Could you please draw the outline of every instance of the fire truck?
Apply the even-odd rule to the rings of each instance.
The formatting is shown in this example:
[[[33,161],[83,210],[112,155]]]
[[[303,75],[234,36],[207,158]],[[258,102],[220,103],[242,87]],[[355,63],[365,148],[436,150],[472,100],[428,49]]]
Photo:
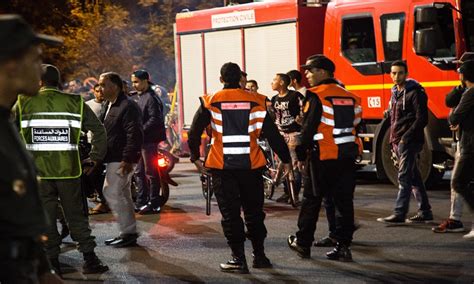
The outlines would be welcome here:
[[[389,73],[391,63],[396,60],[405,60],[408,65],[409,76],[420,82],[428,94],[429,122],[424,131],[426,142],[420,156],[420,168],[425,181],[432,183],[440,179],[453,156],[452,137],[447,121],[449,110],[445,105],[445,96],[455,86],[460,84],[458,75],[456,71],[460,61],[469,58],[474,50],[474,0],[448,0],[437,2],[430,0],[336,0],[323,2],[319,0],[275,0],[256,2],[197,11],[186,11],[176,15],[175,40],[179,109],[179,124],[185,134],[199,105],[198,97],[204,94],[211,94],[223,88],[218,78],[221,65],[230,61],[239,64],[248,75],[248,79],[255,79],[259,84],[259,92],[270,97],[274,95],[269,85],[274,75],[300,68],[308,56],[315,54],[324,54],[336,63],[335,77],[344,83],[347,89],[361,97],[363,109],[363,131],[359,134],[365,143],[361,165],[367,164],[376,165],[377,176],[397,183],[397,171],[391,158],[389,143],[389,123],[383,112],[388,108],[392,83]]]

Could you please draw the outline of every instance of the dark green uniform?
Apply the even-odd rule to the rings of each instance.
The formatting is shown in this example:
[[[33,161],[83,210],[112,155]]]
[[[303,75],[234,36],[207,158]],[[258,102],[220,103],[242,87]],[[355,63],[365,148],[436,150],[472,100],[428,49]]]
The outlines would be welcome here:
[[[56,222],[58,215],[58,204],[63,208],[64,216],[69,226],[72,239],[78,243],[78,250],[83,253],[92,253],[96,245],[94,238],[91,234],[88,219],[83,212],[83,207],[80,176],[81,172],[77,146],[78,140],[78,130],[89,131],[93,132],[91,159],[95,161],[102,161],[106,152],[106,135],[104,127],[93,112],[78,95],[62,93],[54,87],[41,88],[38,97],[20,97],[17,104],[16,111],[27,147],[34,156],[36,164],[40,171],[40,196],[47,213],[49,224],[47,232],[48,239],[46,243],[47,254],[50,259],[56,259],[60,252],[61,237],[58,232]],[[32,133],[37,137],[28,137]],[[62,132],[63,134],[54,134],[54,132]],[[38,141],[48,141],[40,144]],[[67,119],[67,115],[72,117]]]
[[[50,269],[40,240],[46,229],[46,220],[43,208],[39,197],[36,173],[33,163],[22,142],[15,127],[10,120],[10,110],[0,107],[0,213],[0,283],[34,282],[38,275]]]

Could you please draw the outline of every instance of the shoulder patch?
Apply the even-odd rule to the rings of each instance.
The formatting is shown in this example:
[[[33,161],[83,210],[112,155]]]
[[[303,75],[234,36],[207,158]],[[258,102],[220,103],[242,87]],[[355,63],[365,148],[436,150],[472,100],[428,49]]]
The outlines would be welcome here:
[[[224,110],[250,110],[251,108],[251,103],[249,102],[228,102],[224,103],[221,103],[221,109]]]
[[[354,100],[351,98],[336,98],[332,99],[332,105],[345,106],[350,106],[354,105]]]

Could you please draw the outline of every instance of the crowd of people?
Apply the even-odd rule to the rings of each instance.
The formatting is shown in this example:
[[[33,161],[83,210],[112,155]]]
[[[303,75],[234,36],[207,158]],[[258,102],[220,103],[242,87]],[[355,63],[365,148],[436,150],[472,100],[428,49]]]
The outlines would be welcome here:
[[[60,46],[61,39],[35,33],[21,17],[14,15],[0,15],[0,40],[4,43],[0,48],[0,125],[2,172],[0,179],[1,212],[0,225],[0,283],[60,283],[61,266],[59,262],[60,246],[63,235],[58,232],[58,219],[63,219],[84,258],[83,274],[102,273],[110,268],[93,252],[97,244],[90,228],[87,208],[83,201],[81,177],[89,177],[100,198],[100,202],[91,212],[113,212],[118,224],[119,235],[105,241],[105,245],[116,248],[135,246],[139,236],[135,214],[160,213],[160,178],[154,167],[158,143],[166,139],[164,120],[165,107],[159,95],[166,91],[151,82],[147,70],[136,70],[130,76],[132,91],[125,80],[115,72],[100,73],[98,82],[93,88],[94,99],[87,102],[80,96],[62,91],[60,71],[55,66],[41,63],[40,43]],[[220,72],[223,89],[214,94],[202,96],[188,136],[191,159],[199,171],[210,170],[213,189],[222,217],[222,228],[233,257],[219,266],[223,272],[249,273],[245,252],[245,240],[249,239],[252,245],[252,268],[269,268],[274,265],[266,255],[264,243],[266,235],[262,170],[267,162],[257,140],[267,139],[294,183],[297,197],[303,187],[296,232],[287,238],[287,246],[301,258],[310,258],[312,245],[334,247],[325,255],[329,260],[352,261],[351,244],[355,229],[354,218],[355,161],[362,151],[362,144],[358,134],[362,120],[361,100],[334,77],[336,66],[328,57],[318,54],[309,57],[302,68],[310,87],[302,86],[302,74],[296,70],[275,74],[270,86],[276,93],[270,100],[258,92],[258,82],[249,79],[237,64],[229,62],[222,66]],[[389,109],[390,125],[390,144],[398,162],[399,191],[392,216],[376,219],[386,224],[425,223],[433,220],[432,210],[418,167],[417,157],[424,143],[423,130],[428,121],[427,96],[422,86],[408,76],[408,65],[401,60],[391,64],[391,76],[394,82]],[[452,210],[448,220],[433,228],[436,233],[465,231],[461,220],[463,200],[474,212],[474,193],[468,185],[474,176],[474,61],[465,61],[458,70],[462,84],[445,97],[447,105],[453,109],[448,119],[452,130],[457,131],[459,138],[451,184]],[[329,225],[328,237],[313,242],[320,209],[324,203]],[[204,163],[200,158],[201,133],[209,126],[211,135],[210,148]],[[410,197],[412,192],[419,205],[418,213],[407,219]],[[90,147],[84,159],[80,152],[80,142],[85,133]],[[133,175],[139,190],[136,201],[132,199],[130,188]],[[286,188],[277,201],[288,202],[290,189]],[[105,166],[103,182],[95,182],[95,177],[100,176]],[[474,238],[474,227],[464,238]]]

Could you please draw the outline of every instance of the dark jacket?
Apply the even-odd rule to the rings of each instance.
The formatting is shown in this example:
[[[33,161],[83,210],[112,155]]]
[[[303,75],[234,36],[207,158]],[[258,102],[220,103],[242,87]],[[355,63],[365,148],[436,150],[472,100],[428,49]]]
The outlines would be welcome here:
[[[138,95],[138,99],[137,103],[142,113],[143,125],[144,139],[144,143],[158,143],[162,141],[166,140],[166,132],[164,124],[163,109],[163,105],[160,99],[153,90],[149,86],[148,90]]]
[[[466,90],[466,88],[461,85],[459,85],[452,89],[447,95],[445,99],[445,103],[447,107],[451,108],[455,108],[459,103],[461,99],[462,95]]]
[[[141,148],[143,143],[143,129],[140,109],[136,103],[121,93],[117,98],[117,100],[111,105],[109,110],[105,117],[104,124],[107,134],[107,153],[104,162],[119,162],[124,161],[130,163],[137,163],[140,157]]]
[[[416,81],[412,79],[407,79],[404,90],[398,91],[396,86],[392,87],[391,105],[390,114],[390,143],[397,144],[402,141],[406,144],[411,143],[424,143],[424,127],[427,125],[428,119],[427,96],[423,87]]]
[[[0,107],[0,184],[0,239],[36,239],[46,232],[47,224],[46,218],[39,195],[37,180],[37,174],[35,169],[33,160],[26,150],[24,144],[18,134],[18,130],[10,120],[10,110],[2,107]]]
[[[474,88],[470,88],[463,93],[459,103],[454,109],[448,118],[451,125],[459,125],[459,133],[460,137],[459,142],[459,149],[461,154],[474,154]]]

